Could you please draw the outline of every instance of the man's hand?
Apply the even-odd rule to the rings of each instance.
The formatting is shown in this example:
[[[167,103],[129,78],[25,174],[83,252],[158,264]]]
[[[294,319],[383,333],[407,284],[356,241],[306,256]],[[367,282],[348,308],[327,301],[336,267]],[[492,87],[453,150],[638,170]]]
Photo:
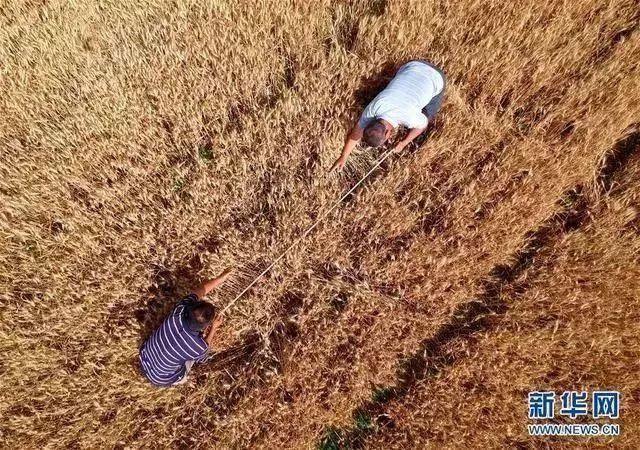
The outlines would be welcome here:
[[[395,146],[393,150],[395,154],[402,152],[407,145],[409,144],[417,137],[426,130],[426,126],[421,128],[410,129],[406,136]]]
[[[393,148],[393,152],[397,154],[402,152],[403,151],[407,144],[403,143],[405,142],[400,142]]]
[[[333,165],[330,170],[330,172],[332,172],[336,170],[342,170],[346,162],[346,158],[343,158],[341,157],[337,159]]]
[[[224,318],[222,314],[218,314],[212,323],[211,327],[215,330],[216,329],[220,328],[224,321]]]
[[[194,289],[193,292],[199,297],[197,298],[202,298],[214,289],[221,285],[231,274],[232,270],[229,268],[224,271],[217,277],[213,279],[207,281],[202,284]]]
[[[219,280],[220,278],[221,283],[227,280],[231,274],[233,270],[233,269],[229,267],[230,268],[225,269],[218,277]]]
[[[332,172],[335,170],[341,170],[344,166],[349,156],[352,151],[360,141],[363,135],[363,130],[356,122],[356,124],[347,137],[340,156],[335,162],[329,171]]]

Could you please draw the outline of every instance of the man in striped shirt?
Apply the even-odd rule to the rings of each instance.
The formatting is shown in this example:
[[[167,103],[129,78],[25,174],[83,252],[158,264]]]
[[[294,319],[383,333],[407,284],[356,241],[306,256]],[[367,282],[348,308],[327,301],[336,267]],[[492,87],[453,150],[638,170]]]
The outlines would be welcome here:
[[[162,324],[141,347],[140,352],[141,369],[146,378],[154,385],[164,387],[186,383],[188,373],[195,362],[201,363],[207,359],[216,331],[222,323],[222,319],[213,305],[201,299],[212,290],[223,283],[231,273],[227,270],[219,276],[202,284],[180,302],[172,311]],[[206,330],[210,327],[209,332],[205,335]]]

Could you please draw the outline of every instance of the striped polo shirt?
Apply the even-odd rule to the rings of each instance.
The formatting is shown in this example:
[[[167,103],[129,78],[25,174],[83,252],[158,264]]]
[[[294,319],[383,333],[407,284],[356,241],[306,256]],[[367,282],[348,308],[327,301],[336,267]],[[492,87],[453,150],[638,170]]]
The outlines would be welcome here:
[[[186,361],[204,362],[208,355],[208,346],[200,333],[189,328],[183,315],[186,306],[199,300],[197,295],[192,293],[183,299],[173,310],[163,323],[140,348],[140,361],[143,374],[154,384],[160,386],[168,386],[178,381],[185,375],[186,369],[185,365]]]

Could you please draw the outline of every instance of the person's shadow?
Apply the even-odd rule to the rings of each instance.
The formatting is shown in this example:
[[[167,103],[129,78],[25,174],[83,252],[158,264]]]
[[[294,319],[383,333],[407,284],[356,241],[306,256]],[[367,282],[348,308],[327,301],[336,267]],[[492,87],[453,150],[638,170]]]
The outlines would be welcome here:
[[[151,286],[146,300],[138,304],[133,314],[139,325],[139,346],[158,328],[178,303],[191,292],[199,279],[198,274],[203,269],[203,264],[197,254],[181,268],[174,271],[161,267],[157,267],[151,281]]]
[[[383,65],[379,71],[371,75],[363,76],[361,79],[359,87],[354,92],[354,100],[357,106],[361,110],[365,108],[375,97],[379,93],[383,90],[394,76],[401,64],[392,62],[388,62]]]

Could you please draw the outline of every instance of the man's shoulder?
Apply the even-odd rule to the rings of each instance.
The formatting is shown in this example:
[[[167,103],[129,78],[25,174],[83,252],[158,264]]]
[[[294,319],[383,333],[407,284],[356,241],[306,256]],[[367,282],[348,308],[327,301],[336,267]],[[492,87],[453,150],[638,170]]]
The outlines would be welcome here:
[[[182,316],[185,309],[196,303],[199,299],[196,294],[192,293],[180,299],[174,307],[169,317],[174,316]]]
[[[379,116],[382,118],[390,122],[395,127],[400,125],[412,128],[424,122],[426,118],[422,113],[420,109],[409,106],[392,108]]]
[[[208,347],[206,341],[200,334],[196,334],[187,330],[183,331],[188,334],[193,340],[193,341],[198,343],[199,349],[199,351],[206,351]]]
[[[184,349],[191,353],[197,349],[199,351],[204,344],[206,347],[206,343],[199,334],[193,332],[188,329],[183,316],[185,304],[181,301],[174,309],[170,315],[166,318],[162,326],[165,327],[165,334],[167,339],[172,347]]]
[[[393,92],[389,91],[385,89],[376,96],[367,106],[363,111],[361,118],[372,119],[380,116],[399,108],[398,101]]]
[[[178,302],[177,306],[187,306],[187,305],[195,303],[199,301],[199,297],[194,293],[190,293],[184,297]]]
[[[182,318],[178,318],[174,323],[176,328],[176,332],[180,337],[180,342],[179,343],[184,350],[185,351],[192,356],[197,356],[208,351],[208,346],[205,340],[200,333],[190,330]]]

